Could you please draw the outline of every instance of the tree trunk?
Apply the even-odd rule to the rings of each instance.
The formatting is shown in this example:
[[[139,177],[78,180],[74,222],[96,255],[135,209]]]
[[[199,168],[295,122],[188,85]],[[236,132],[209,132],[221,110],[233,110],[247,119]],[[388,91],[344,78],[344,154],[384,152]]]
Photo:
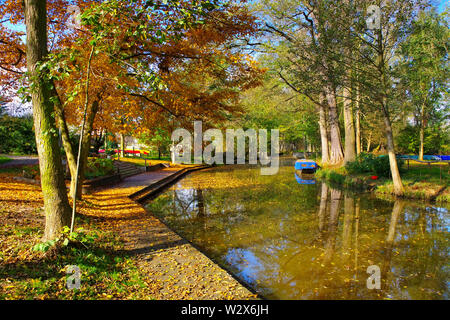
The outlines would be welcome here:
[[[326,95],[329,107],[329,114],[330,136],[331,146],[330,150],[329,163],[333,164],[337,164],[341,163],[344,158],[342,147],[340,130],[339,127],[339,121],[337,109],[336,96],[334,89],[327,87]]]
[[[323,163],[324,164],[328,163],[329,159],[329,139],[327,131],[326,110],[326,109],[328,105],[326,103],[325,98],[321,98],[321,103],[319,107],[319,125],[321,140],[322,164]]]
[[[383,111],[385,126],[387,142],[387,151],[389,156],[390,166],[392,178],[394,189],[394,194],[398,196],[403,196],[404,190],[401,178],[398,167],[395,151],[394,141],[391,123],[390,121],[389,114],[386,109],[386,107],[383,107]]]
[[[85,178],[85,173],[87,166],[89,154],[91,143],[91,136],[93,128],[94,121],[98,110],[99,104],[99,99],[98,99],[89,104],[87,111],[86,124],[84,131],[81,148],[80,162],[79,166],[78,183],[76,198],[78,200],[82,198],[82,186],[84,182]],[[75,185],[76,179],[72,178],[71,183],[70,195],[73,197],[75,190]],[[75,177],[76,173],[72,176]]]
[[[66,189],[60,151],[58,144],[57,129],[54,117],[54,105],[52,101],[52,89],[53,83],[46,79],[48,71],[44,70],[36,71],[36,65],[45,60],[48,53],[47,48],[47,13],[45,0],[25,0],[25,18],[27,34],[26,48],[27,58],[27,69],[33,80],[32,103],[36,141],[38,150],[41,179],[41,186],[44,200],[45,222],[44,241],[56,238],[63,227],[70,225],[71,212]]]
[[[121,149],[120,153],[121,157],[124,157],[125,153],[125,137],[123,133],[121,133],[120,136],[121,145]]]
[[[369,136],[367,139],[367,149],[366,151],[367,153],[370,152],[371,145],[372,139],[372,134],[370,131]]]
[[[351,92],[350,88],[346,87],[343,89],[344,103],[344,115],[345,137],[345,158],[344,163],[355,161],[356,157],[355,142],[355,128],[354,124],[352,103],[351,96]]]
[[[391,173],[394,189],[394,194],[397,196],[404,196],[404,190],[401,178],[399,171],[396,157],[395,152],[394,140],[392,128],[387,101],[388,101],[388,92],[389,84],[388,84],[386,71],[388,67],[386,65],[384,58],[384,54],[385,50],[383,42],[383,37],[381,29],[378,32],[377,42],[378,48],[378,68],[380,75],[380,84],[382,88],[381,108],[382,108],[385,125],[386,136],[387,140],[387,150],[389,157]]]
[[[356,108],[356,152],[358,156],[362,151],[362,147],[361,142],[362,141],[361,136],[361,121],[360,116],[361,118],[360,107],[360,100],[359,102],[360,97],[359,86],[357,87]]]
[[[423,161],[424,153],[424,140],[425,122],[425,105],[423,104],[421,108],[421,116],[420,135],[420,141],[419,156],[419,160]]]
[[[71,177],[75,177],[76,173],[77,166],[76,161],[76,157],[74,151],[73,146],[70,140],[69,132],[65,118],[64,111],[61,104],[60,100],[58,100],[55,106],[55,113],[58,124],[60,130],[63,146],[66,154],[66,158],[67,162],[70,172]],[[56,94],[56,90],[55,92],[54,94]]]

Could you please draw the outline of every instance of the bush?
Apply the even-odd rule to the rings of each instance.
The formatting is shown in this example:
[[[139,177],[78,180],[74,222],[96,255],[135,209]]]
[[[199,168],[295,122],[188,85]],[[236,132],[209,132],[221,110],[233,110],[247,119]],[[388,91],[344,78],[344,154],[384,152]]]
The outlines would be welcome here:
[[[390,166],[389,157],[385,155],[377,157],[373,160],[373,171],[376,175],[384,177],[389,177],[390,175]]]
[[[6,115],[0,116],[0,153],[12,154],[36,154],[37,152],[34,132],[33,129],[33,119],[30,117],[13,117]]]
[[[94,178],[104,176],[106,176],[114,173],[114,169],[113,160],[109,159],[99,158],[89,158],[85,174],[86,179],[87,178]]]
[[[362,153],[357,156],[355,161],[347,163],[346,166],[346,170],[350,173],[369,173],[373,171],[373,165],[376,157],[372,154],[368,153]]]
[[[372,154],[362,153],[358,155],[355,161],[347,163],[346,170],[350,173],[358,174],[367,173],[375,174],[375,175],[383,177],[390,177],[390,168],[389,157],[386,155],[379,156],[377,157]],[[397,159],[397,163],[400,171],[403,171],[404,161],[400,159]]]
[[[109,149],[105,151],[105,154],[111,156],[115,156],[116,154],[115,150],[113,149]]]

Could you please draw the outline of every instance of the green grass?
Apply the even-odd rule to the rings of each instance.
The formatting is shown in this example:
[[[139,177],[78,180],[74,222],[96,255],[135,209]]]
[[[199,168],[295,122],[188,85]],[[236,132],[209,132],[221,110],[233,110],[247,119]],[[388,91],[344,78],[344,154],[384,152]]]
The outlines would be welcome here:
[[[434,201],[442,203],[450,201],[450,195],[449,186],[450,182],[449,165],[446,163],[437,163],[429,164],[415,163],[410,165],[408,170],[406,165],[404,171],[401,175],[405,191],[404,197],[414,199],[421,200]],[[332,185],[340,186],[351,189],[372,190],[379,196],[389,196],[393,194],[393,185],[391,179],[381,177],[377,180],[371,180],[372,173],[358,174],[349,174],[345,168],[325,168],[317,172],[317,177],[325,180]]]
[[[339,186],[351,189],[358,190],[365,190],[374,189],[376,182],[370,179],[371,174],[349,174],[344,167],[340,168],[325,168],[317,171],[316,176],[328,182],[333,186]],[[378,182],[386,180],[381,178]]]
[[[427,165],[429,164],[421,164],[415,163],[410,165],[409,169],[406,170],[402,176],[403,179],[410,182],[418,180],[419,181],[424,181],[437,184],[445,184],[449,185],[450,181],[450,176],[449,171],[450,165],[446,163],[438,163]]]

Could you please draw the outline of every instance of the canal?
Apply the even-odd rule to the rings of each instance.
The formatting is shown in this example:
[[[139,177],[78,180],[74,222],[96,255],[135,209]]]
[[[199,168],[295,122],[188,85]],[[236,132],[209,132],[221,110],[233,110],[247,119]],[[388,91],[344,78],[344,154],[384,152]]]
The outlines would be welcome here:
[[[146,209],[158,217],[174,230],[194,244],[208,256],[267,299],[449,299],[448,283],[449,275],[449,207],[412,201],[390,201],[378,199],[370,193],[352,193],[330,187],[310,177],[303,177],[296,173],[292,165],[282,166],[276,176],[262,176],[259,168],[243,166],[222,167],[193,173],[177,183],[157,198],[146,204]],[[380,289],[368,289],[368,277],[372,288],[377,283],[377,274],[367,273],[369,267],[380,272]]]

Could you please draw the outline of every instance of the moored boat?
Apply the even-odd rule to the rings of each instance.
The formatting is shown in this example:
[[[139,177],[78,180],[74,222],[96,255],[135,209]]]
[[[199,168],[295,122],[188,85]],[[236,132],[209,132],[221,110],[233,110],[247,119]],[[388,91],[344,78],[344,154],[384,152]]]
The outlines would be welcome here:
[[[301,171],[302,173],[311,174],[315,173],[316,171],[319,167],[319,165],[314,161],[312,160],[302,159],[295,162],[295,169]]]

